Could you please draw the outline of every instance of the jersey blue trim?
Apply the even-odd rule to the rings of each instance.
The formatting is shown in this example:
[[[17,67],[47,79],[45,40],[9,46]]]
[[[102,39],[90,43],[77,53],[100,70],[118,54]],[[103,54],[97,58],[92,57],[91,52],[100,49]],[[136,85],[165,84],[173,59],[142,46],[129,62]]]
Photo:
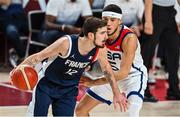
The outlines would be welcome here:
[[[140,70],[140,68],[134,66],[134,64],[132,64],[132,67],[140,72],[141,72],[141,76],[140,83],[141,81],[140,85],[140,89],[137,91],[131,91],[127,96],[128,99],[130,97],[128,96],[134,95],[138,95],[143,101],[144,97],[144,96],[141,95],[140,92],[142,90],[143,80],[143,73],[144,75],[143,71]]]
[[[87,92],[89,95],[98,100],[104,103],[108,103],[106,104],[111,105],[112,102],[110,100],[106,100],[101,97],[93,92],[92,90],[88,89]]]
[[[131,91],[127,96],[128,99],[129,97],[129,96],[133,95],[137,95],[143,100],[144,97],[138,92],[136,91]]]

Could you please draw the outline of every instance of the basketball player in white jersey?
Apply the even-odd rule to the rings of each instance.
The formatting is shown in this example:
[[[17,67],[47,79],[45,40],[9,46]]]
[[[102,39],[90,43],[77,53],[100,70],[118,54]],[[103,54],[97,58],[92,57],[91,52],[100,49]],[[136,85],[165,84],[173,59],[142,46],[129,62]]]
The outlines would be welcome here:
[[[140,53],[140,45],[137,36],[127,27],[122,24],[122,12],[120,8],[116,5],[110,5],[106,6],[103,10],[102,14],[102,18],[108,22],[107,26],[108,32],[108,37],[109,37],[106,43],[106,44],[108,51],[107,56],[113,70],[121,92],[124,92],[128,100],[129,104],[128,112],[129,116],[130,117],[137,117],[139,116],[139,112],[141,108],[143,103],[144,91],[146,87],[147,81],[147,70],[145,66],[143,64],[143,60]],[[87,92],[84,97],[80,100],[80,102],[77,106],[76,110],[76,114],[78,117],[81,116],[89,116],[89,112],[96,106],[101,103],[107,103],[109,106],[112,102],[112,91],[109,84],[106,84],[108,80],[105,80],[105,78],[98,79],[96,80],[92,80],[88,78],[81,79],[81,83],[85,85],[86,86],[92,86],[91,88],[87,90]],[[98,86],[93,86],[93,85],[97,85]]]

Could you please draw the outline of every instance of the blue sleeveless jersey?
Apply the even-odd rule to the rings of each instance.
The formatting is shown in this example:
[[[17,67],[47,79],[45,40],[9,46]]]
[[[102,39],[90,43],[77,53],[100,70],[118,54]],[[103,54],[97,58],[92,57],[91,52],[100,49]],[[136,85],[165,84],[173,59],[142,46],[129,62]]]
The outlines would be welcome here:
[[[92,63],[93,59],[96,55],[98,49],[96,48],[92,49],[87,55],[82,55],[79,53],[78,46],[78,36],[76,35],[72,35],[68,36],[67,34],[67,36],[70,42],[70,47],[68,53],[65,57],[59,56],[47,60],[42,64],[44,64],[43,68],[45,72],[44,73],[44,77],[48,79],[50,81],[59,85],[64,86],[77,86],[81,75],[82,75],[85,69],[88,65]]]

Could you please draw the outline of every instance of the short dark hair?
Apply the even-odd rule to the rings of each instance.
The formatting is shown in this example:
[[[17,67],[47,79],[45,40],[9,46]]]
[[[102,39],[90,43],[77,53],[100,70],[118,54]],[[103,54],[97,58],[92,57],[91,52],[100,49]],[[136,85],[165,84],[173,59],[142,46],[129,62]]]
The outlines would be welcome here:
[[[117,13],[122,14],[122,11],[120,7],[114,4],[110,4],[109,6],[108,4],[105,8],[104,6],[103,12],[108,11]]]
[[[86,19],[82,27],[82,29],[83,35],[87,36],[89,32],[91,32],[95,34],[97,32],[98,28],[101,28],[107,25],[107,22],[106,21],[99,18],[93,17],[89,17],[91,18]]]

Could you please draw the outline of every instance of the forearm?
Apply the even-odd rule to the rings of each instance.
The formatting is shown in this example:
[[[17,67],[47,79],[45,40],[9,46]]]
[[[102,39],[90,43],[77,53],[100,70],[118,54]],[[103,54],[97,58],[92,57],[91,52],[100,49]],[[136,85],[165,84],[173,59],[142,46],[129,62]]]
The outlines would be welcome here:
[[[22,65],[26,64],[27,65],[33,66],[38,63],[42,61],[44,59],[41,57],[37,55],[39,54],[34,54],[30,56],[23,61],[19,66]]]
[[[119,91],[117,83],[113,73],[112,73],[109,71],[104,71],[104,75],[107,80],[109,83],[112,89],[114,95],[117,91]]]
[[[152,22],[152,9],[153,5],[152,0],[145,0],[145,22]]]
[[[81,32],[81,28],[73,26],[73,25],[59,24],[48,22],[50,23],[46,23],[46,29],[49,30],[50,29],[59,30],[59,31],[71,34],[77,34]]]
[[[11,0],[0,0],[0,5],[9,5],[11,2]]]
[[[107,52],[106,48],[102,48],[104,49],[99,50],[99,55],[98,55],[100,66],[101,64],[101,68],[104,73],[105,78],[106,78],[110,85],[112,89],[113,93],[114,94],[118,92],[119,91],[118,88],[116,80],[114,76],[114,74],[112,70],[111,66],[108,61],[107,58]]]
[[[47,21],[46,20],[46,24],[45,28],[48,30],[55,30],[64,31],[65,25],[62,24],[62,25],[54,23]]]

